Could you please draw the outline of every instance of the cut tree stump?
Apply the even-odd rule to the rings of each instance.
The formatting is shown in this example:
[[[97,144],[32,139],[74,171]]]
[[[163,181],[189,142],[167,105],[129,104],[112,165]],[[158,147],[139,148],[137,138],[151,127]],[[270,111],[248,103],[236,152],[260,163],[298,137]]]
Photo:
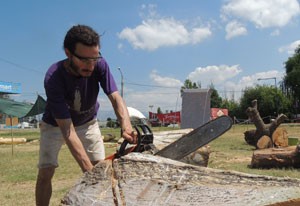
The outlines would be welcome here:
[[[277,146],[273,144],[275,143],[271,138],[274,132],[279,126],[283,121],[287,119],[287,115],[281,114],[273,121],[269,124],[265,124],[262,119],[257,108],[257,100],[253,100],[252,103],[252,107],[248,107],[246,111],[246,112],[248,116],[254,124],[256,128],[256,130],[251,130],[247,131],[244,133],[245,141],[249,144],[256,147],[258,149],[264,149],[266,145],[270,147]],[[264,144],[257,144],[262,136],[266,136],[270,137],[270,143],[265,142],[267,138],[264,138],[263,143]],[[262,146],[262,148],[259,147]]]
[[[98,163],[91,172],[86,172],[67,193],[63,198],[61,202],[62,206],[78,205],[87,206],[91,205],[96,206],[113,206],[117,205],[138,206],[150,205],[157,206],[197,206],[201,205],[210,206],[264,206],[272,204],[290,201],[300,198],[300,179],[270,177],[270,176],[253,175],[225,170],[219,170],[191,165],[165,158],[148,154],[138,153],[129,153],[129,154],[113,161],[108,160]]]
[[[252,158],[251,167],[254,168],[280,168],[289,167],[300,168],[300,147],[299,145],[297,146],[292,146],[281,148],[272,148],[257,150],[254,151]]]

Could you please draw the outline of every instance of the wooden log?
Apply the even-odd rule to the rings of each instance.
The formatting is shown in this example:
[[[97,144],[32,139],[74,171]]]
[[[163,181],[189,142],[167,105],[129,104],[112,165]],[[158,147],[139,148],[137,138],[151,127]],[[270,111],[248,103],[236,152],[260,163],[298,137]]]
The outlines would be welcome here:
[[[275,128],[277,129],[273,132],[272,137],[272,139],[274,143],[275,146],[278,147],[287,147],[288,145],[288,137],[287,133],[288,134],[286,129],[281,127],[279,128]]]
[[[269,124],[265,124],[262,119],[257,108],[257,100],[253,100],[252,103],[252,107],[248,107],[246,111],[246,112],[248,116],[254,124],[256,128],[256,130],[247,131],[244,133],[245,139],[245,141],[249,144],[255,146],[257,149],[257,143],[261,137],[265,136],[272,137],[273,134],[276,129],[283,121],[287,119],[287,115],[281,114],[273,121]],[[272,145],[271,143],[271,147],[275,146],[272,139],[271,138]]]
[[[0,144],[19,144],[26,143],[27,139],[26,141],[26,138],[0,138]]]
[[[270,148],[266,149],[256,150],[253,153],[251,165],[252,168],[278,168],[289,167],[300,168],[300,147],[299,145],[297,146],[292,146],[281,148]]]
[[[260,149],[264,149],[272,147],[272,141],[270,137],[265,135],[261,137],[257,143],[257,148]]]
[[[178,206],[197,205],[227,205],[229,206],[268,205],[300,198],[300,179],[281,178],[266,176],[254,175],[224,170],[218,170],[186,164],[166,158],[140,153],[129,153],[129,154],[113,161],[107,160],[99,163],[90,171],[85,173],[68,192],[63,198],[60,205],[64,206],[75,205],[160,205],[174,205]]]
[[[248,144],[256,147],[257,145],[257,143],[259,139],[262,136],[259,134],[257,134],[257,130],[247,130],[249,131],[245,131],[244,134],[244,138],[245,140]]]

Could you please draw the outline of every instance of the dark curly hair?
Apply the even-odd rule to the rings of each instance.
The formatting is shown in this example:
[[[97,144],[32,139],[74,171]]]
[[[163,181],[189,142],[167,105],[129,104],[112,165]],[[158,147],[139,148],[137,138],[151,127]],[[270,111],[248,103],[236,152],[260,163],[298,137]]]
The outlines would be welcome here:
[[[85,25],[75,25],[77,26],[73,26],[67,33],[64,40],[64,48],[68,49],[71,53],[74,53],[76,46],[77,43],[81,43],[87,46],[95,46],[99,45],[100,48],[100,41],[99,34],[90,27]]]

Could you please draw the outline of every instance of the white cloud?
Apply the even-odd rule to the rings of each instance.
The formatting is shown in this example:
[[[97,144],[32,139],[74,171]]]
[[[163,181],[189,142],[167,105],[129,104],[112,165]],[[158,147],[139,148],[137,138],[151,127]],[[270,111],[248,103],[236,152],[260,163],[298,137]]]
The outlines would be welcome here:
[[[128,41],[135,49],[143,49],[151,51],[159,48],[160,47],[164,47],[181,45],[192,44],[196,44],[201,42],[205,39],[209,37],[212,33],[209,27],[197,27],[190,30],[182,23],[171,18],[150,19],[144,20],[141,24],[134,28],[126,28],[121,31],[118,35],[120,39],[124,39]]]
[[[147,116],[147,112],[150,111],[149,105],[153,105],[153,111],[156,111],[159,106],[163,111],[168,110],[173,110],[173,111],[181,109],[181,104],[180,89],[183,84],[180,80],[171,77],[159,75],[157,71],[153,70],[150,74],[150,78],[153,86],[149,86],[147,90],[141,91],[137,91],[136,89],[132,90],[126,86],[125,82],[124,96],[127,106],[130,106],[136,108],[142,112]]]
[[[258,84],[263,84],[274,85],[276,77],[276,82],[277,86],[282,79],[284,74],[276,70],[268,70],[270,71],[256,73],[252,75],[246,76],[240,76],[242,73],[242,69],[237,65],[230,66],[226,65],[222,65],[220,66],[208,66],[204,68],[197,68],[186,77],[193,82],[197,82],[201,83],[202,88],[206,88],[212,83],[217,90],[219,94],[222,98],[232,98],[228,96],[234,96],[234,99],[237,100],[241,97],[243,90],[247,87],[253,87]]]
[[[168,77],[163,77],[158,74],[157,71],[153,70],[150,75],[151,80],[157,85],[161,86],[170,87],[176,87],[180,88],[182,86],[182,82],[180,80]]]
[[[233,99],[237,102],[240,98],[245,87],[253,87],[258,84],[261,85],[265,84],[273,87],[275,78],[276,78],[277,87],[284,74],[276,70],[272,70],[264,72],[261,72],[246,76],[242,76],[242,69],[237,65],[230,66],[226,65],[221,65],[219,66],[208,66],[203,68],[199,67],[189,74],[187,78],[194,82],[201,82],[202,88],[207,88],[207,86],[213,83],[219,94],[223,98]],[[153,85],[157,85],[148,89],[143,91],[138,91],[135,89],[129,89],[130,85],[125,85],[124,92],[124,96],[127,106],[133,107],[141,111],[147,117],[150,110],[155,112],[159,106],[163,111],[168,110],[178,111],[181,110],[181,104],[180,87],[184,84],[179,80],[171,77],[159,75],[157,71],[153,70],[149,75]],[[111,111],[112,107],[108,99],[104,94],[99,99],[101,106],[101,111]],[[109,117],[114,117],[112,112]],[[153,108],[148,107],[153,104]]]
[[[255,24],[259,28],[278,27],[282,27],[286,25],[296,16],[300,14],[300,9],[298,0],[239,0],[229,0],[229,2],[225,4],[222,8],[222,13],[223,19],[236,18],[245,19],[243,20],[249,21]]]
[[[296,48],[300,46],[300,40],[297,40],[288,45],[283,46],[278,49],[278,51],[282,53],[282,52],[286,52],[290,55],[293,55],[295,51]]]
[[[240,36],[242,35],[246,35],[247,33],[247,29],[244,27],[245,26],[237,21],[232,21],[230,22],[226,25],[225,31],[226,29],[226,39],[228,40],[234,37]]]
[[[234,95],[236,100],[240,98],[244,89],[248,87],[253,87],[258,84],[261,85],[265,84],[268,85],[274,85],[276,79],[276,84],[278,87],[278,84],[282,79],[284,75],[285,74],[276,70],[271,70],[269,71],[256,73],[252,75],[240,77],[238,81],[233,81],[229,79],[229,80],[224,83],[224,89],[227,91],[233,92],[236,94]]]
[[[232,78],[239,74],[241,70],[238,65],[230,66],[225,65],[221,65],[219,66],[213,66],[201,67],[197,68],[192,72],[189,74],[187,78],[191,80],[193,82],[197,82],[201,83],[202,88],[206,88],[213,82],[214,86],[218,86],[222,84],[228,79]]]

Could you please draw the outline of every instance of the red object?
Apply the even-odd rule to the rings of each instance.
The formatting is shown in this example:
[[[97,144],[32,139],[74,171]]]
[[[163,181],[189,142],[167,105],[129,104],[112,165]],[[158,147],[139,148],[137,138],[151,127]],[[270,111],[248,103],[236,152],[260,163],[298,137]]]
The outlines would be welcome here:
[[[228,109],[220,108],[211,108],[211,119],[216,119],[216,118],[224,115],[228,116]]]
[[[180,112],[173,112],[162,114],[160,114],[149,112],[149,121],[150,121],[152,125],[152,123],[159,123],[164,125],[175,124],[180,124],[181,117]]]
[[[119,156],[117,155],[119,154],[115,153],[105,158],[105,160],[112,160],[112,161]],[[124,155],[125,155],[133,151],[136,147],[136,145],[131,147],[130,147],[125,150]]]

